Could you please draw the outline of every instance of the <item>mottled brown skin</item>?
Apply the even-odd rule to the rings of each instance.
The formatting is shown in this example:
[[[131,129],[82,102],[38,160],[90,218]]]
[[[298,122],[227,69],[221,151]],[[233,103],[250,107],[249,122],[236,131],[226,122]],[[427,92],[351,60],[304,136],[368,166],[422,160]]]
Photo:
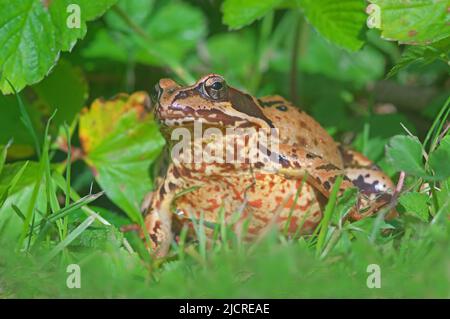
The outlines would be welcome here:
[[[323,199],[328,197],[338,175],[345,175],[339,190],[341,194],[346,188],[358,186],[361,194],[361,202],[369,209],[362,215],[356,207],[350,213],[351,218],[358,219],[371,214],[389,202],[393,185],[389,178],[364,156],[356,152],[340,148],[328,133],[311,117],[280,96],[271,96],[258,99],[231,87],[219,75],[211,74],[202,78],[192,86],[181,87],[170,79],[162,79],[157,86],[158,100],[154,112],[168,135],[173,128],[180,127],[191,128],[194,120],[201,121],[206,125],[223,129],[229,127],[278,128],[280,137],[279,154],[280,162],[229,164],[185,164],[175,160],[169,165],[167,172],[148,202],[146,226],[157,256],[164,256],[168,250],[173,237],[172,221],[176,220],[178,225],[192,218],[198,219],[202,213],[206,222],[217,223],[220,210],[223,206],[226,220],[236,212],[250,220],[249,235],[258,234],[273,223],[284,229],[286,225],[290,234],[311,233],[322,218]],[[305,181],[295,203],[295,196],[303,180]],[[192,190],[175,199],[175,195],[187,189]],[[219,91],[214,89],[214,82],[221,82]],[[172,213],[174,206],[177,214]]]

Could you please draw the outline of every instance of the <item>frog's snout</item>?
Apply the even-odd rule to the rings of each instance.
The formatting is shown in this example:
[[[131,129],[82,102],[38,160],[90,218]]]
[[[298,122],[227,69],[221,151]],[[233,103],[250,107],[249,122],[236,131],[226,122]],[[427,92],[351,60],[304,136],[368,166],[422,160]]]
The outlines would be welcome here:
[[[160,90],[168,90],[178,88],[179,86],[176,82],[171,79],[167,78],[162,78],[164,79],[160,79],[158,85]]]

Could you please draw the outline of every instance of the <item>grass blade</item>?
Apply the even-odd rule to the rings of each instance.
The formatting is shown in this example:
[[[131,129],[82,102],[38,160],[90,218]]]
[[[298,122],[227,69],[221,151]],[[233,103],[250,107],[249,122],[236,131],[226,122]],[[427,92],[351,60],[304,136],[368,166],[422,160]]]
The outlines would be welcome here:
[[[32,123],[28,113],[24,104],[19,94],[16,90],[12,83],[7,79],[6,80],[10,86],[14,93],[17,99],[18,104],[21,115],[21,119],[27,129],[33,140],[38,157],[39,159],[41,155],[41,151],[39,145],[40,144],[37,136],[36,131]]]
[[[0,175],[2,171],[6,160],[7,152],[8,148],[11,146],[12,142],[12,140],[9,140],[7,144],[3,146],[0,152]]]
[[[335,209],[338,191],[343,179],[343,175],[337,176],[337,178],[333,187],[327,204],[325,208],[324,216],[322,221],[320,230],[316,246],[316,256],[320,256],[326,237],[328,230],[328,226],[330,222],[333,213]]]
[[[12,179],[10,183],[7,187],[3,193],[0,197],[0,210],[8,197],[9,193],[10,190],[14,189],[14,188],[22,176],[29,162],[27,161],[16,174]]]
[[[95,221],[95,217],[93,216],[89,216],[76,228],[63,240],[55,247],[48,254],[44,259],[43,265],[47,263],[52,259],[60,252],[65,248],[83,232]]]

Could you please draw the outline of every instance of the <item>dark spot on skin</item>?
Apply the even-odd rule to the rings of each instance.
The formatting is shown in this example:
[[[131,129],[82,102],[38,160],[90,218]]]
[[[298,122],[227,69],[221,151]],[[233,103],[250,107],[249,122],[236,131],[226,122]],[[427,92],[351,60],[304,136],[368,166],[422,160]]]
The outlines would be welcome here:
[[[321,157],[312,153],[307,152],[309,153],[306,154],[306,158],[309,159],[321,158]]]
[[[202,84],[199,85],[199,86],[178,92],[174,99],[172,103],[180,99],[185,99],[189,97],[196,96],[200,96],[200,95],[204,96],[201,91],[201,88]]]
[[[267,107],[268,107],[279,104],[282,102],[278,100],[268,101],[263,101],[260,99],[258,99],[258,102],[262,105],[260,106]]]
[[[345,181],[351,182],[350,178],[349,178],[346,176],[344,176],[343,179]]]
[[[351,166],[353,164],[354,158],[353,154],[344,148],[345,147],[339,146],[339,150],[341,154],[342,158],[343,161],[346,167],[349,166]]]
[[[299,137],[298,140],[299,140],[299,144],[302,146],[306,146],[307,144],[307,142],[305,138],[301,137]]]
[[[323,185],[324,185],[325,189],[328,190],[331,188],[331,184],[327,181],[325,181]]]
[[[369,178],[370,176],[370,174],[366,174],[365,177],[365,178]]]
[[[313,139],[313,143],[316,147],[318,144],[318,142],[316,138]]]
[[[173,171],[173,175],[175,178],[179,178],[180,176],[180,174],[177,168],[174,168]]]
[[[152,241],[156,244],[158,244],[157,236],[154,234],[149,234],[150,237]]]
[[[262,153],[268,155],[266,156],[271,156],[272,153],[271,150],[267,149],[265,146],[261,145],[259,146]]]
[[[334,165],[330,163],[328,164],[322,165],[317,167],[318,170],[327,170],[325,171],[335,170],[337,167]]]
[[[264,163],[260,162],[257,162],[257,164],[256,162],[254,166],[259,169],[260,168],[264,167]]]
[[[169,182],[168,186],[170,191],[172,191],[176,189],[176,185],[174,184],[175,183]]]
[[[288,160],[283,156],[282,155],[278,155],[278,159],[280,163],[282,166],[283,167],[289,167],[289,163],[290,164]]]
[[[164,195],[166,194],[164,187],[165,186],[162,186],[159,191],[159,194],[161,198],[165,196]]]
[[[275,107],[277,108],[276,109],[280,111],[283,111],[284,112],[288,110],[287,106],[285,105],[279,105]]]
[[[354,185],[358,187],[362,193],[369,195],[370,194],[374,194],[379,193],[381,192],[377,190],[376,187],[379,183],[378,181],[374,181],[373,183],[367,183],[362,175],[359,175],[358,178],[352,181]]]

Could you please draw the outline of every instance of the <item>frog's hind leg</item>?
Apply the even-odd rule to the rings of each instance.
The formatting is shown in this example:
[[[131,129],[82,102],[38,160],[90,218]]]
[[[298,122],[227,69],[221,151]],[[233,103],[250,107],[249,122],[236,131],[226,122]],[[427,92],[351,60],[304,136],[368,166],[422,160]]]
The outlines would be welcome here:
[[[377,210],[391,201],[393,191],[395,187],[391,179],[370,160],[360,153],[352,150],[339,147],[342,155],[346,175],[367,199],[371,202],[373,207],[372,211]],[[352,216],[359,220],[357,216]]]

